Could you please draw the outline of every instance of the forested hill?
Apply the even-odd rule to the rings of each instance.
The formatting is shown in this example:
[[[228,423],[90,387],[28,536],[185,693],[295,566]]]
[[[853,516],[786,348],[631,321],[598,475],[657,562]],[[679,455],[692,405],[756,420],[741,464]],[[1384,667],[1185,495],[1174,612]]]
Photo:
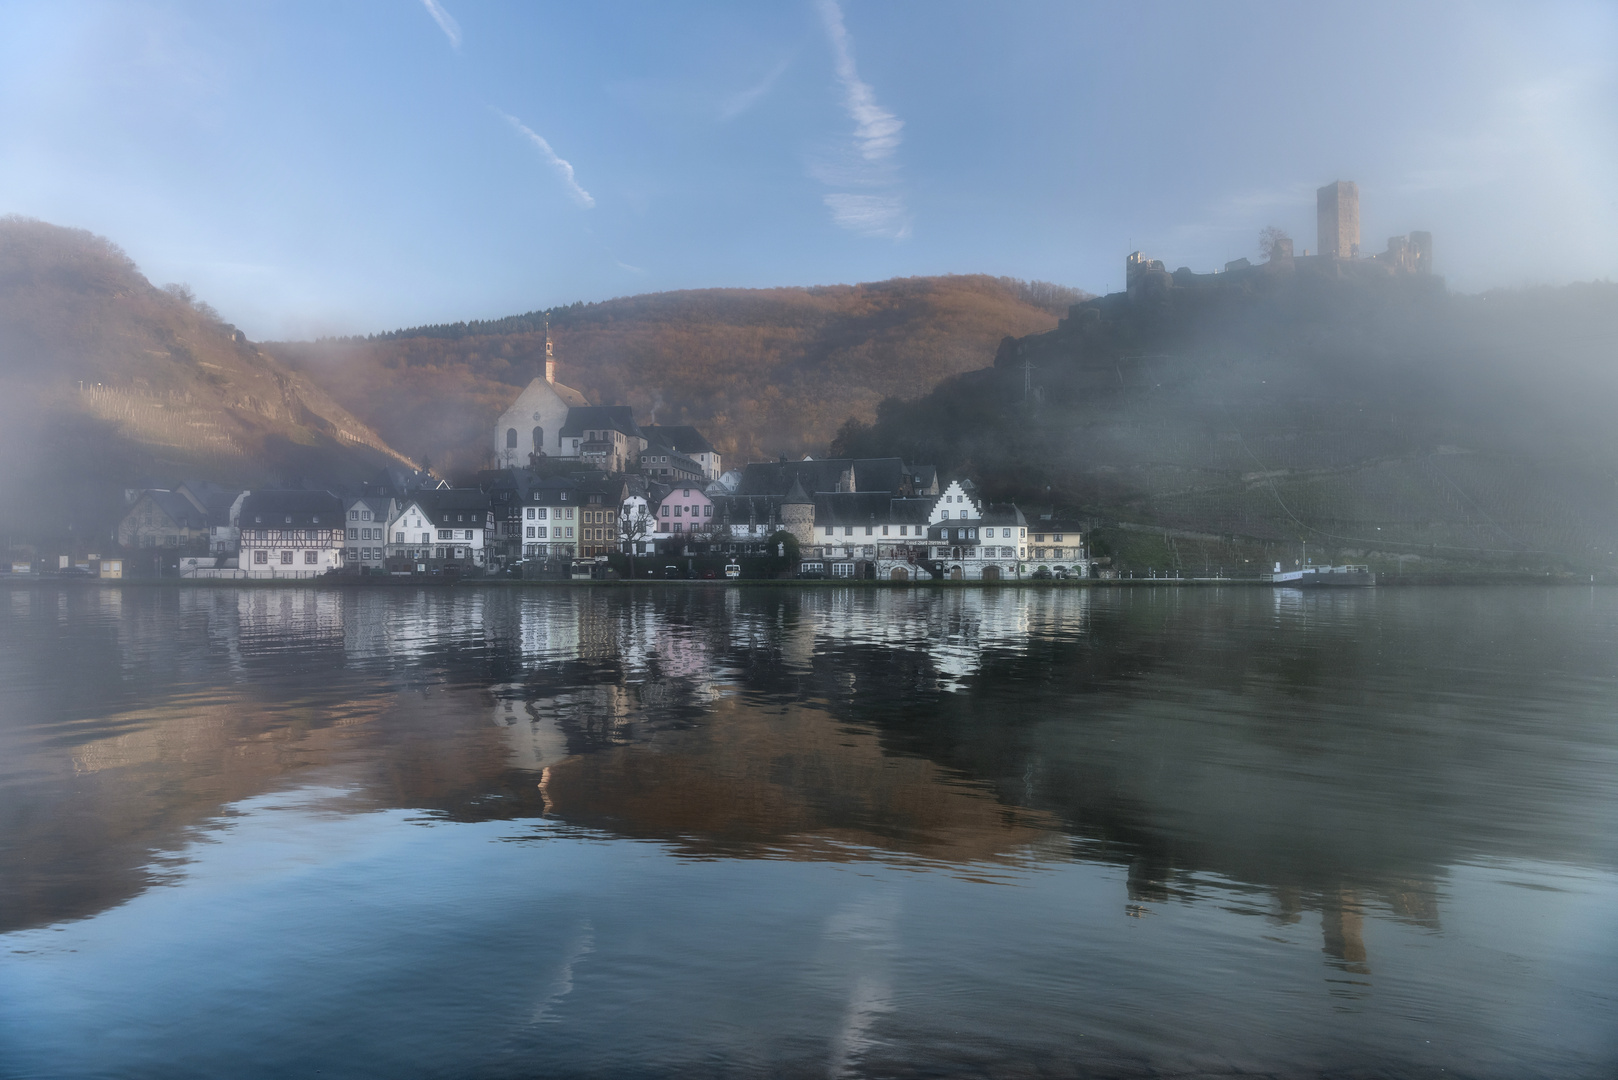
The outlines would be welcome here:
[[[917,400],[884,402],[874,425],[852,422],[839,434],[834,451],[859,455],[897,454],[975,476],[994,497],[1048,505],[1095,520],[1212,536],[1295,557],[1303,540],[1324,557],[1435,560],[1488,567],[1560,567],[1580,573],[1618,567],[1618,433],[1610,418],[1618,401],[1618,285],[1601,283],[1462,296],[1448,294],[1439,278],[1303,271],[1256,269],[1220,288],[1163,287],[1134,297],[1118,294],[1077,304],[1056,330],[1002,343],[995,367],[958,376]]]
[[[691,290],[642,295],[556,309],[550,319],[560,381],[581,390],[595,402],[630,404],[641,422],[697,425],[731,461],[822,452],[841,424],[850,417],[871,418],[879,400],[920,396],[945,378],[987,364],[1000,338],[1051,329],[1068,306],[1085,295],[1058,286],[982,276],[948,276],[809,288]],[[493,422],[543,366],[543,311],[496,320],[421,327],[359,339],[266,345],[277,358],[307,373],[400,450],[453,473],[481,466]]]
[[[116,245],[87,232],[16,217],[0,218],[0,460],[0,532],[15,541],[76,536],[95,543],[122,512],[124,487],[194,478],[241,484],[296,483],[305,478],[334,484],[374,474],[384,463],[402,461],[378,436],[309,381],[263,353],[182,287],[155,288]]]

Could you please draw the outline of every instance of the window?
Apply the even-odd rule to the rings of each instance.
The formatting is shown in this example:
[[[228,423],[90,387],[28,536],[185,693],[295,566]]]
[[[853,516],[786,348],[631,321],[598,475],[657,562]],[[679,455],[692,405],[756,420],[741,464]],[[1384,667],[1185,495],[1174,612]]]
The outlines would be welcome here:
[[[359,539],[358,533],[359,529],[351,528],[347,530],[347,539],[351,540],[355,540]]]
[[[311,515],[311,523],[318,524],[320,520],[318,515]]]
[[[844,526],[843,531],[843,535],[846,537],[853,535],[853,526]]]
[[[506,433],[506,447],[509,449],[516,449],[518,436],[516,428],[509,428]]]
[[[362,510],[361,515],[361,520],[366,521],[372,520],[372,512],[369,510]],[[318,518],[313,519],[318,521]]]
[[[535,451],[542,450],[544,443],[544,428],[537,426],[532,429],[532,444]]]
[[[464,539],[469,541],[474,539],[474,530],[469,529],[464,531],[465,532]]]
[[[285,522],[283,523],[290,524],[292,521],[292,517],[289,515],[285,515]]]
[[[402,544],[405,542],[405,533],[401,531],[395,531],[395,543]]]
[[[544,539],[547,537],[547,527],[537,527],[537,538]]]
[[[255,515],[255,523],[262,523],[263,519],[261,515]]]
[[[440,540],[449,540],[453,538],[453,530],[447,529],[439,529],[436,537]]]
[[[526,537],[530,539],[535,538],[536,532],[535,527],[529,526],[526,531]]]
[[[691,495],[691,489],[683,489],[683,497],[689,498]]]
[[[570,539],[573,538],[573,529],[570,527],[566,529],[566,538]]]
[[[674,522],[672,526],[672,532],[680,532],[684,529],[682,523],[678,522]]]
[[[884,525],[882,528],[881,535],[886,536],[888,535],[888,526]]]
[[[850,578],[854,576],[854,564],[849,562],[833,563],[832,569],[834,577],[846,577]]]
[[[261,549],[254,551],[254,561],[255,565],[263,565],[268,563],[268,552]]]
[[[669,505],[666,504],[661,507],[661,516],[668,517],[671,515],[671,510]]]
[[[873,535],[873,526],[867,525],[864,531],[864,535],[869,536]]]
[[[547,508],[543,507],[537,508],[537,516],[538,520],[547,520]]]
[[[314,550],[306,550],[304,553],[304,563],[307,565],[316,565],[318,562],[318,552]]]
[[[349,510],[349,520],[358,520],[358,510]]]
[[[1054,533],[1052,538],[1054,542],[1058,542],[1059,543],[1063,541],[1063,533]]]
[[[530,521],[535,520],[535,509],[531,507],[526,510],[526,518]]]
[[[703,517],[711,517],[713,508],[711,504],[704,506],[703,513]]]
[[[293,552],[290,550],[284,550],[280,552],[280,563],[284,565],[291,565],[293,562]]]

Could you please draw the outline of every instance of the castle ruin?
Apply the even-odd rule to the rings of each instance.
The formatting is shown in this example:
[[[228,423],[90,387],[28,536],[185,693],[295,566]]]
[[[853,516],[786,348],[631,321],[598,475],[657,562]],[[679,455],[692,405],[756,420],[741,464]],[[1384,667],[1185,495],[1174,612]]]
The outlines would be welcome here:
[[[1432,233],[1416,230],[1405,236],[1390,237],[1386,251],[1366,257],[1361,254],[1358,185],[1352,181],[1337,181],[1317,189],[1318,251],[1295,256],[1292,239],[1280,236],[1269,246],[1267,262],[1255,265],[1244,257],[1227,262],[1222,271],[1198,274],[1184,266],[1169,274],[1162,261],[1150,259],[1140,251],[1131,252],[1126,259],[1126,293],[1136,299],[1159,295],[1171,288],[1217,288],[1248,280],[1252,275],[1294,271],[1326,273],[1334,276],[1396,274],[1431,275],[1433,268]]]

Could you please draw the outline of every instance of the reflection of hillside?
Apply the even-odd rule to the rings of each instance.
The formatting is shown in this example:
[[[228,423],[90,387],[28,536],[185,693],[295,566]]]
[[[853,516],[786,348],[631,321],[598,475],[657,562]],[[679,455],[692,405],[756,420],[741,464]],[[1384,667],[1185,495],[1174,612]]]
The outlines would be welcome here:
[[[114,714],[100,721],[107,735],[66,748],[40,747],[21,760],[27,780],[12,787],[0,803],[0,882],[0,930],[87,914],[134,894],[161,876],[162,853],[179,849],[191,829],[209,822],[228,804],[278,786],[298,772],[340,761],[352,727],[373,720],[385,709],[386,700],[309,701],[277,705],[256,699],[251,688],[231,687],[178,696],[158,706]]]
[[[1047,840],[1052,821],[1042,813],[1004,806],[988,791],[922,759],[885,753],[874,733],[844,726],[821,710],[796,706],[764,711],[728,697],[715,703],[700,728],[659,732],[647,742],[569,758],[546,769],[541,786],[549,814],[623,835],[671,840],[692,853],[839,859],[865,856],[906,855],[958,864],[1012,858]]]

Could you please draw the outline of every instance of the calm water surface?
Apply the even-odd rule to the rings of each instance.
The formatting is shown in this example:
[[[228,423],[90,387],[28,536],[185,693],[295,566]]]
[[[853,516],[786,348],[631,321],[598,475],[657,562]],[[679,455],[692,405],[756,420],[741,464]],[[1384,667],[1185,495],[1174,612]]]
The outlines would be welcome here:
[[[238,590],[38,587],[0,589],[0,1075],[8,1078],[1234,1075],[1610,1077],[1618,1073],[1618,591],[1394,589],[1310,595],[1256,590]]]

